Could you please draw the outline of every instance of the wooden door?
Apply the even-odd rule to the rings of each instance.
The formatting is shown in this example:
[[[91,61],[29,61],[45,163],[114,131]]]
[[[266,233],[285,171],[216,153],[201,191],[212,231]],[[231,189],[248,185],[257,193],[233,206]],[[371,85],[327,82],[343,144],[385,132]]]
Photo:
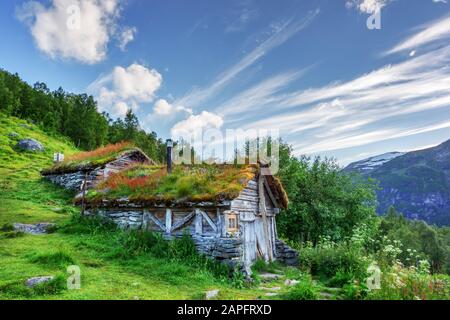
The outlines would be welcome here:
[[[243,242],[244,258],[244,265],[246,269],[249,269],[250,267],[257,258],[256,234],[255,231],[255,219],[254,214],[243,214],[240,219],[240,225]]]

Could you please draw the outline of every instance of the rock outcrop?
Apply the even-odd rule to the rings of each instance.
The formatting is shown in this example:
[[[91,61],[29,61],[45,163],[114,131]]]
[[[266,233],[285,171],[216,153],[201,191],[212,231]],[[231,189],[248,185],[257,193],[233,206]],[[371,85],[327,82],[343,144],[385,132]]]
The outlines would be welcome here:
[[[13,225],[15,230],[18,231],[25,233],[36,235],[45,234],[50,232],[48,231],[55,227],[55,224],[51,223],[46,223],[28,224],[16,223]]]
[[[37,152],[41,152],[45,150],[44,146],[38,141],[34,139],[30,138],[20,140],[17,144],[16,147],[20,149],[20,150]]]

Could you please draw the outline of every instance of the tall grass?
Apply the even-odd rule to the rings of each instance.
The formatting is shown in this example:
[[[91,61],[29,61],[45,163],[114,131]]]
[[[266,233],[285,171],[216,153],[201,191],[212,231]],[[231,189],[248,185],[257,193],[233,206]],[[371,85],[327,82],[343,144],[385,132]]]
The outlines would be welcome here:
[[[91,151],[81,152],[69,157],[68,157],[66,161],[77,161],[77,162],[90,160],[97,159],[116,154],[131,148],[134,146],[131,142],[124,141],[114,144],[109,144],[105,146]]]

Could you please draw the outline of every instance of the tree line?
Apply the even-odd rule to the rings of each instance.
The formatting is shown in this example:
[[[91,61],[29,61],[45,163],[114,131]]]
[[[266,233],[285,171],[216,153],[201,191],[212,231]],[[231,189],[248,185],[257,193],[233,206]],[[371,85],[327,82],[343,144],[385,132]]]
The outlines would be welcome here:
[[[135,114],[130,109],[123,120],[119,118],[114,120],[105,112],[100,113],[97,108],[97,104],[92,96],[85,94],[76,94],[67,92],[60,87],[56,91],[51,91],[44,82],[38,82],[31,86],[20,78],[18,74],[12,74],[0,68],[0,112],[23,119],[27,120],[37,125],[49,135],[62,135],[68,137],[76,147],[85,150],[91,150],[103,145],[127,140],[133,142],[155,161],[160,162],[165,162],[165,145],[155,132],[148,133],[140,128],[139,122]]]

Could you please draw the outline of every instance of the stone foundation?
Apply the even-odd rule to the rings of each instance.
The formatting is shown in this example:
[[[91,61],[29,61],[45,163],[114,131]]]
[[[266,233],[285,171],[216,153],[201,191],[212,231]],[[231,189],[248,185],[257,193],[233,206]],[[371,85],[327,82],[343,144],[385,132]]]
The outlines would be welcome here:
[[[299,263],[298,256],[298,252],[290,247],[282,241],[278,239],[277,241],[276,239],[276,259],[282,262],[287,265],[292,266],[297,266]]]
[[[45,175],[44,178],[59,186],[63,187],[63,188],[75,191],[80,191],[83,182],[85,178],[85,174],[81,170],[76,172],[63,174],[57,174]],[[87,182],[87,190],[93,186],[94,182],[97,178],[98,172],[96,169],[88,173]]]

